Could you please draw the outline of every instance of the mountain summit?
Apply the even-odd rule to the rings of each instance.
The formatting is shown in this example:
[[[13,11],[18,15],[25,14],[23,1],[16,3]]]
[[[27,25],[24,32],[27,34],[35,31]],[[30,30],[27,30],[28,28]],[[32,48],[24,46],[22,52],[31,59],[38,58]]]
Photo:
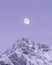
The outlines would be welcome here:
[[[52,48],[47,45],[33,42],[31,39],[27,38],[20,38],[22,39],[18,39],[16,43],[15,43],[9,48],[7,50],[2,56],[0,59],[0,65],[52,65]]]

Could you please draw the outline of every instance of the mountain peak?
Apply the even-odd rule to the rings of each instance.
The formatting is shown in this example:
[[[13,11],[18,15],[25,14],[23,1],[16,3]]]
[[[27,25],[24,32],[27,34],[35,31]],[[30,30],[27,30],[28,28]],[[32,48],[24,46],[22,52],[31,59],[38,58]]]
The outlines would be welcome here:
[[[20,63],[22,63],[22,65],[47,65],[52,65],[52,50],[49,46],[44,44],[36,43],[29,38],[27,37],[23,38],[25,37],[22,38],[17,40],[17,42],[12,45],[2,56],[2,57],[1,59],[0,57],[0,62],[2,58],[2,60],[2,61],[8,64],[10,63],[10,65],[21,65]],[[3,61],[3,59],[4,59],[4,60]],[[22,60],[21,61],[21,59],[22,59]]]

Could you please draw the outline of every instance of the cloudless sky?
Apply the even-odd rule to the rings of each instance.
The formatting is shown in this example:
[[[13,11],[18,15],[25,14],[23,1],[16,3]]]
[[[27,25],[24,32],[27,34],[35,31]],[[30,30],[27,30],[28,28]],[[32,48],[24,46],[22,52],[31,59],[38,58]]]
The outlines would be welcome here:
[[[37,43],[37,42],[42,43],[43,43],[47,44],[52,45],[52,0],[0,0],[0,54],[1,54],[9,47],[15,42],[17,42],[15,41],[19,38],[25,37],[28,37]],[[29,18],[30,20],[30,24],[29,25],[25,25],[24,22],[24,18]]]

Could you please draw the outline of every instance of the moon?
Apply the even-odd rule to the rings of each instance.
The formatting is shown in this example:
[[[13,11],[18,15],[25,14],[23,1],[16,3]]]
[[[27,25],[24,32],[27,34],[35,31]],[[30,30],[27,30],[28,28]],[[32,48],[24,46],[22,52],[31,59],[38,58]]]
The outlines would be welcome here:
[[[24,24],[28,25],[29,23],[30,25],[30,21],[29,18],[25,18],[24,20]]]

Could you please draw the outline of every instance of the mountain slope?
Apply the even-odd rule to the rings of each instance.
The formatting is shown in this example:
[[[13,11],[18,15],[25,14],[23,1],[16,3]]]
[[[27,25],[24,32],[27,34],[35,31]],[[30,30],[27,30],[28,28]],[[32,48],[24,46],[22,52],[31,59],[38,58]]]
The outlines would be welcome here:
[[[2,64],[7,65],[52,65],[52,48],[51,48],[48,46],[44,44],[36,43],[31,40],[32,39],[27,38],[23,38],[18,40],[16,40],[18,41],[11,46],[13,47],[11,47],[4,53],[0,59],[0,65],[4,65]]]

